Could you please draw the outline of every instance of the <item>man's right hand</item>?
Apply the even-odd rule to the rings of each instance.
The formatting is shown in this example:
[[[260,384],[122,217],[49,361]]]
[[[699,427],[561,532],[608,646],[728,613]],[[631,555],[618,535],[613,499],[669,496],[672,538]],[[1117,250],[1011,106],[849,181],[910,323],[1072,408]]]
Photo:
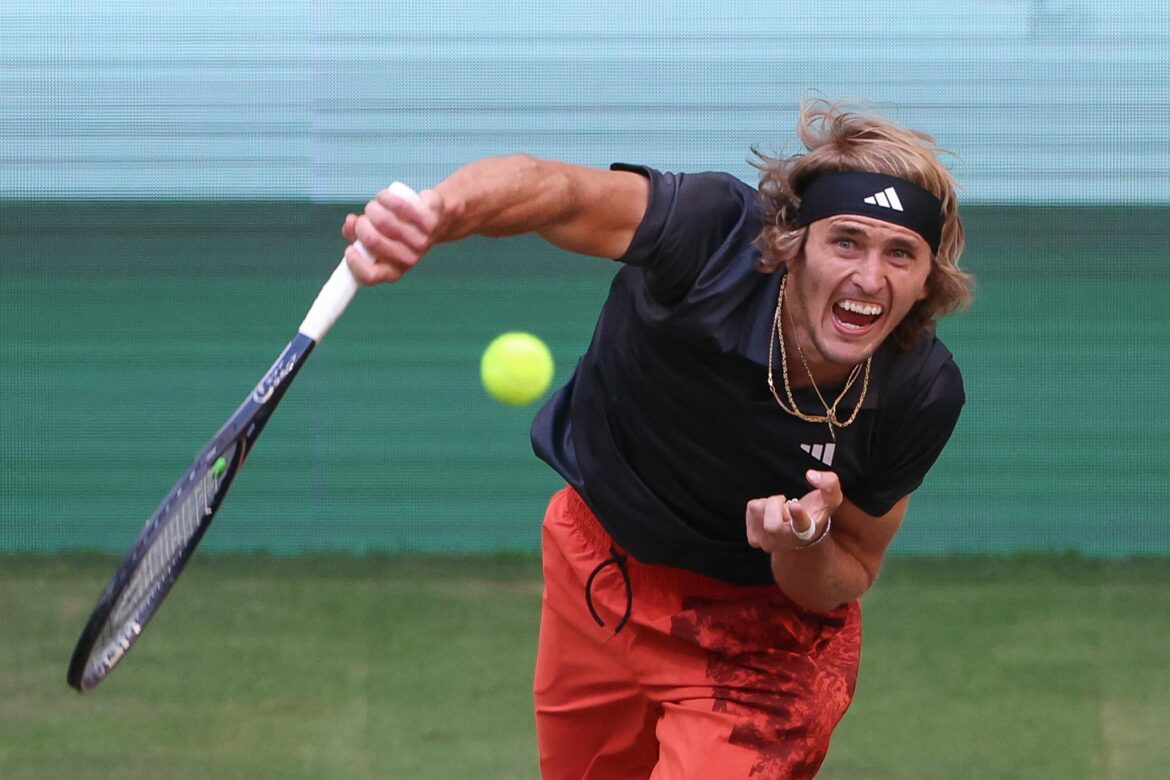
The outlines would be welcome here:
[[[412,202],[385,188],[367,203],[362,215],[348,214],[342,228],[342,234],[351,244],[345,252],[346,261],[355,279],[364,286],[397,281],[418,262],[434,243],[444,210],[441,196],[433,190],[425,190],[419,194],[419,202]],[[366,252],[353,245],[354,241],[360,241]]]

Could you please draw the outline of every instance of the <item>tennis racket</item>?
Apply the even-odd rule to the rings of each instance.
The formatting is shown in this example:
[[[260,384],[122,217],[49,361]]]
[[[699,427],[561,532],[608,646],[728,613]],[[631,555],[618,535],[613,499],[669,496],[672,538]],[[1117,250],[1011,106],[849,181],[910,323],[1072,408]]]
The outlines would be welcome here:
[[[359,287],[343,258],[320,291],[294,337],[245,400],[197,456],[150,517],[101,594],[81,634],[69,664],[67,682],[81,693],[98,686],[132,647],[173,586],[209,526],[260,433],[311,352],[345,310]],[[397,182],[388,189],[400,197],[417,202],[418,196],[407,186]],[[363,254],[367,252],[358,241],[354,246]]]

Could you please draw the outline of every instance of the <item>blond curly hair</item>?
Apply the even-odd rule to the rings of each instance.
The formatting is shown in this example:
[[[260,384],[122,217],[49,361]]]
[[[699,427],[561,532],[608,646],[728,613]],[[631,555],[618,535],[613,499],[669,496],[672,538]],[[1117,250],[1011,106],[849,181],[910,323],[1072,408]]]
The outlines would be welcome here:
[[[958,212],[955,180],[939,160],[942,151],[930,135],[895,125],[884,119],[856,112],[820,98],[802,103],[796,134],[808,152],[786,157],[770,157],[753,148],[756,158],[752,164],[761,171],[759,189],[764,205],[764,227],[756,244],[762,252],[758,268],[769,274],[796,257],[803,248],[808,228],[797,226],[797,210],[806,187],[818,175],[835,172],[858,171],[884,174],[908,180],[934,194],[941,201],[944,221],[939,248],[934,255],[925,298],[917,302],[891,335],[895,342],[904,348],[912,344],[941,317],[969,306],[972,295],[972,277],[958,266],[966,237]]]

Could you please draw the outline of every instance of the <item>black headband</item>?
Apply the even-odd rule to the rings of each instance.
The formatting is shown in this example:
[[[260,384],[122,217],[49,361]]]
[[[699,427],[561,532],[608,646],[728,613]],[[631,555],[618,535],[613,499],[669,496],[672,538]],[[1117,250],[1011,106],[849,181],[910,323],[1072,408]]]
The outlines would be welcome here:
[[[943,218],[940,200],[930,192],[906,180],[885,174],[852,171],[825,174],[815,177],[805,188],[797,214],[797,227],[804,227],[818,220],[834,215],[847,214],[866,216],[908,228],[924,238],[933,252],[937,254],[942,232]]]

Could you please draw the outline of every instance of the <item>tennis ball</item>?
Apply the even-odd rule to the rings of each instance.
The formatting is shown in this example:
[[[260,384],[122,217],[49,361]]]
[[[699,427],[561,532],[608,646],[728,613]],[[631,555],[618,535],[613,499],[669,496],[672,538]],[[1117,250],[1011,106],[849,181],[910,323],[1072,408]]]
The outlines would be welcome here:
[[[501,334],[490,342],[481,359],[481,377],[484,387],[490,395],[502,403],[514,406],[524,406],[539,398],[548,388],[554,372],[554,364],[550,351],[543,341],[529,333],[513,331]]]

